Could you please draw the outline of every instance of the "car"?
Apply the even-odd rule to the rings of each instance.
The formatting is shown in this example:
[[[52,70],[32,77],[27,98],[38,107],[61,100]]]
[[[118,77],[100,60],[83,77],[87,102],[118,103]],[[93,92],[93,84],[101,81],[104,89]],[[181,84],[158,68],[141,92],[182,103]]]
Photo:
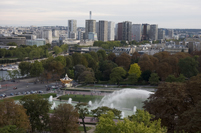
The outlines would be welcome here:
[[[11,82],[15,82],[15,80],[11,80]]]
[[[38,93],[43,93],[43,91],[39,90]]]
[[[36,92],[35,91],[31,91],[31,94],[35,94]]]
[[[26,95],[26,94],[25,90],[22,94]]]
[[[17,92],[17,95],[21,95],[21,93],[19,92]]]
[[[5,94],[1,94],[0,97],[5,97]]]
[[[28,92],[27,90],[26,94],[30,94],[29,90]]]
[[[14,93],[10,93],[10,96],[14,96]]]

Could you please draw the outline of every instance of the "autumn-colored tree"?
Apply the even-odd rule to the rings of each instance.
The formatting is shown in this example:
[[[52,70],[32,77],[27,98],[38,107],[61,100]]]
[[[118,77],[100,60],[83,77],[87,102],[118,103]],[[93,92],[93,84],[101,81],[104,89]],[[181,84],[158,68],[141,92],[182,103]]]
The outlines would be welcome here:
[[[145,54],[143,55],[142,56],[139,60],[138,64],[140,67],[142,71],[143,72],[147,70],[150,70],[152,72],[156,70],[156,67],[158,63],[158,59],[157,58],[150,55]]]
[[[127,70],[128,70],[131,62],[130,56],[128,54],[124,53],[123,52],[120,56],[116,57],[115,62],[118,66],[123,67]]]
[[[136,74],[136,75],[138,79],[141,75],[141,71],[139,65],[136,63],[132,64],[131,65],[128,73],[131,74]]]
[[[23,106],[18,104],[13,101],[15,100],[9,99],[4,99],[4,100],[0,102],[0,127],[2,127],[10,125],[15,125],[17,128],[22,130],[25,131],[30,129],[30,125],[29,118],[26,113],[26,109],[23,108]]]
[[[78,112],[79,111],[75,108],[74,110],[74,107],[70,104],[68,104],[64,103],[66,104],[61,104],[56,107],[50,118],[50,124],[51,132],[54,133],[70,133],[74,132],[77,133],[79,132],[78,127],[78,123],[77,125],[79,115]]]
[[[159,62],[166,58],[168,58],[170,55],[170,53],[165,51],[164,52],[160,52],[153,55],[155,57],[159,60]]]
[[[137,52],[134,52],[131,57],[131,63],[138,63],[140,56],[141,55]]]
[[[7,126],[1,127],[0,129],[0,133],[25,133],[27,132],[23,129],[19,128],[15,125],[9,125]]]
[[[172,70],[169,64],[165,62],[162,62],[158,64],[156,71],[158,74],[158,76],[162,79],[160,80],[165,80],[168,75],[172,74]]]
[[[114,82],[118,82],[117,83],[119,86],[119,82],[123,79],[122,76],[123,78],[126,74],[126,71],[121,67],[117,67],[113,69],[112,70],[112,71],[110,75],[110,80]]]
[[[110,60],[114,62],[115,62],[116,57],[115,53],[112,53],[112,52],[108,54],[108,60]]]
[[[48,71],[52,73],[53,79],[56,80],[60,78],[60,77],[64,72],[64,68],[63,64],[59,61],[55,61],[55,60],[51,62],[50,63],[48,69]]]
[[[32,95],[28,95],[23,97],[20,101],[21,105],[27,110],[26,113],[29,117],[29,118],[31,125],[32,132],[37,131],[43,131],[48,129],[49,121],[49,115],[48,113],[51,105],[48,100],[45,99],[39,95],[34,94]]]

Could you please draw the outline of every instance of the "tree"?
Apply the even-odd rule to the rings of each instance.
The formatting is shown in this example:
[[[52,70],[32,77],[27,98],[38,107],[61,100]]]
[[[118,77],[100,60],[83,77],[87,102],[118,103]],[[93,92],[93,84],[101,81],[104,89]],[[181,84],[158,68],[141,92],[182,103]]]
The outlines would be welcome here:
[[[75,78],[76,79],[77,79],[81,73],[85,71],[86,69],[86,67],[82,65],[76,65],[75,68],[75,76],[74,74]]]
[[[86,106],[89,104],[86,103],[79,103],[75,106],[78,111],[79,114],[79,118],[81,118],[83,123],[84,131],[86,133],[86,129],[84,120],[86,115],[89,113],[89,112]]]
[[[121,66],[125,68],[127,70],[128,70],[131,62],[130,56],[128,54],[124,53],[123,53],[115,59],[115,63],[119,66]]]
[[[136,74],[136,75],[138,79],[141,75],[141,71],[139,65],[136,63],[135,63],[131,65],[128,73],[131,74]]]
[[[43,66],[41,62],[35,61],[35,62],[31,64],[31,68],[30,73],[31,76],[40,76],[40,75],[44,70]]]
[[[5,126],[1,128],[0,129],[0,133],[25,133],[27,132],[23,129],[19,128],[18,129],[16,125],[8,125],[6,126]]]
[[[95,79],[93,70],[90,69],[90,70],[83,71],[79,76],[78,79],[79,82],[90,83],[94,83]]]
[[[10,42],[6,45],[9,46],[19,46],[14,42]]]
[[[25,132],[25,131],[30,129],[29,117],[26,115],[26,111],[23,107],[23,106],[16,103],[15,103],[13,99],[5,99],[1,102],[0,103],[0,127],[8,126],[10,125],[14,125],[16,126],[15,129],[19,129]],[[13,127],[6,127],[9,128],[13,129]],[[0,129],[0,130],[4,130],[5,129]]]
[[[48,113],[51,106],[51,103],[50,105],[49,101],[38,95],[32,94],[34,95],[28,95],[23,97],[20,101],[21,105],[28,111],[26,112],[29,117],[31,125],[32,132],[37,131],[43,131],[48,129],[49,119],[49,115]]]
[[[55,57],[55,60],[61,62],[63,66],[66,66],[66,60],[64,56],[59,56]]]
[[[116,56],[115,54],[111,52],[111,53],[108,54],[108,60],[112,60],[111,61],[115,62]]]
[[[157,85],[159,82],[159,77],[157,73],[152,73],[149,79],[149,83],[152,85]]]
[[[104,114],[99,117],[99,121],[97,126],[96,127],[96,133],[103,133],[101,132],[108,133],[123,133],[121,132],[128,133],[149,133],[154,133],[152,132],[161,133],[165,133],[167,132],[166,128],[161,128],[161,125],[160,120],[156,120],[152,122],[150,119],[151,117],[149,113],[143,113],[145,112],[139,113],[138,114],[139,110],[136,115],[131,118],[134,118],[130,120],[125,118],[123,121],[118,121],[116,124],[113,120],[114,116],[113,112],[110,111],[106,114]]]
[[[63,51],[62,50],[60,47],[56,46],[54,46],[53,49],[53,50],[57,56],[59,54]]]
[[[145,70],[147,71],[142,72],[141,76],[143,80],[148,81],[149,81],[149,79],[151,75],[151,71],[149,70]]]
[[[59,47],[61,48],[63,52],[67,52],[68,49],[68,45],[66,44],[64,44]]]
[[[19,67],[21,75],[24,76],[25,74],[28,75],[30,73],[31,63],[29,62],[20,62]]]
[[[135,84],[138,80],[138,78],[136,74],[132,73],[130,75],[129,73],[128,80],[133,84]]]
[[[126,71],[121,67],[117,67],[113,69],[112,70],[112,71],[110,75],[110,80],[114,82],[118,82],[117,83],[119,86],[119,82],[123,79],[121,78],[126,75]]]
[[[98,49],[97,53],[99,61],[102,60],[106,60],[107,56],[105,50],[101,50],[103,49],[99,50]]]
[[[6,49],[0,49],[0,54],[1,58],[5,58],[4,57],[6,53]]]
[[[177,80],[175,76],[174,75],[170,75],[166,78],[166,82],[176,82]]]
[[[110,111],[114,113],[114,117],[116,117],[120,119],[121,117],[121,111],[114,108],[110,108],[106,106],[101,106],[103,107],[99,107],[93,110],[91,110],[91,111],[94,116],[94,117],[98,117],[98,118],[103,114],[107,114],[109,110]]]
[[[76,133],[80,132],[78,130],[78,123],[77,125],[78,118],[79,116],[78,111],[75,107],[75,110],[74,108],[71,104],[67,104],[66,103],[62,104],[58,105],[58,106],[54,111],[50,119],[50,122],[51,132],[56,133],[65,133],[78,132]]]
[[[131,57],[131,63],[138,63],[140,56],[141,55],[137,52],[134,52]]]
[[[189,78],[193,76],[196,76],[198,73],[198,69],[197,71],[198,66],[198,62],[193,58],[189,57],[185,57],[187,58],[181,59],[179,61],[179,65],[181,72],[185,77]]]
[[[82,54],[80,53],[73,53],[72,55],[74,66],[80,64],[82,64]]]

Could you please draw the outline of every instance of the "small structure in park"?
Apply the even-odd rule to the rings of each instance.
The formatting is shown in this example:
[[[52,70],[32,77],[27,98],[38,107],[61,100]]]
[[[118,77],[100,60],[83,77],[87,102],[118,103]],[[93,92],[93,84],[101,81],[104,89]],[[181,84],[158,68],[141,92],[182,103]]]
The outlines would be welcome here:
[[[69,78],[67,74],[66,74],[64,78],[59,80],[67,87],[71,87],[71,83],[70,82],[74,80],[70,78]]]

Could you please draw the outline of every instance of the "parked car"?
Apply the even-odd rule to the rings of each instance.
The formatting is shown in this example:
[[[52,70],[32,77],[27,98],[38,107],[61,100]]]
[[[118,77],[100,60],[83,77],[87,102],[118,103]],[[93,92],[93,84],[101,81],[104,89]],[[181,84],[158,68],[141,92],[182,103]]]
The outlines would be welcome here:
[[[26,94],[25,90],[22,94],[26,95]]]
[[[18,91],[17,95],[21,95],[20,91],[19,93]]]
[[[36,92],[35,91],[31,91],[31,94],[35,94]]]
[[[30,94],[29,90],[28,92],[27,90],[26,94]]]
[[[38,93],[43,93],[43,91],[39,90]]]
[[[10,93],[10,96],[14,96],[14,93]]]
[[[1,94],[0,97],[5,97],[5,94]]]

